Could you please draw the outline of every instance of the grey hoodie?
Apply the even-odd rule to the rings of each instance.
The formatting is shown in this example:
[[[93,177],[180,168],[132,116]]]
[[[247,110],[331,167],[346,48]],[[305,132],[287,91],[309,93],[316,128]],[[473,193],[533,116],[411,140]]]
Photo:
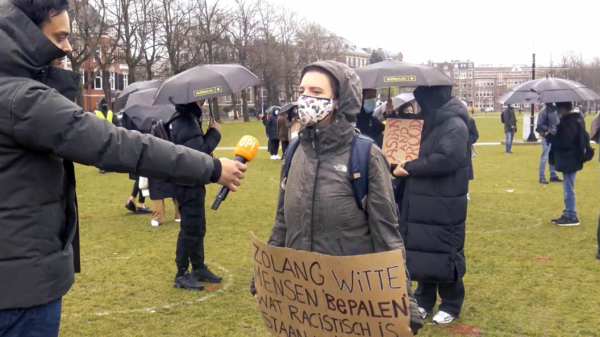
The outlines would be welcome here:
[[[354,71],[340,63],[332,61],[321,61],[311,65],[321,67],[331,73],[339,82],[338,110],[334,120],[329,126],[305,128],[299,131],[300,144],[293,157],[287,181],[283,182],[283,171],[281,179],[275,223],[268,243],[275,246],[336,256],[362,255],[389,251],[398,249],[404,251],[404,245],[398,229],[398,220],[388,163],[378,146],[371,147],[371,161],[369,167],[369,193],[366,199],[366,212],[359,209],[356,203],[350,179],[348,166],[351,146],[356,131],[343,115],[356,115],[360,111],[362,94],[361,83]],[[411,290],[410,280],[406,280],[410,299],[411,317],[418,320],[418,306]]]

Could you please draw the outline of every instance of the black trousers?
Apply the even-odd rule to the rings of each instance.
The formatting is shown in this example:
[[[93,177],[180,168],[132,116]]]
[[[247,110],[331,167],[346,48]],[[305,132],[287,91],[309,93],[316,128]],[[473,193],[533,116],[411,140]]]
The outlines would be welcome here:
[[[279,149],[279,140],[277,139],[272,139],[270,140],[269,141],[269,146],[270,154],[273,156],[278,155]]]
[[[134,185],[131,196],[134,198],[139,195],[139,199],[138,200],[140,204],[144,204],[145,202],[145,198],[142,193],[141,189],[139,187],[139,177],[134,183]]]
[[[286,152],[290,142],[288,141],[281,141],[283,155],[285,155]]]
[[[458,319],[460,315],[465,295],[465,289],[462,279],[452,283],[439,283],[419,282],[417,290],[414,294],[419,306],[425,309],[428,313],[432,313],[437,300],[437,293],[439,292],[441,303],[438,309],[447,313]]]
[[[177,242],[176,255],[176,263],[179,270],[187,270],[191,262],[193,269],[201,269],[205,266],[204,243],[204,238],[206,233],[205,202],[206,190],[204,186],[191,188],[179,188],[177,199],[181,216],[180,230]]]

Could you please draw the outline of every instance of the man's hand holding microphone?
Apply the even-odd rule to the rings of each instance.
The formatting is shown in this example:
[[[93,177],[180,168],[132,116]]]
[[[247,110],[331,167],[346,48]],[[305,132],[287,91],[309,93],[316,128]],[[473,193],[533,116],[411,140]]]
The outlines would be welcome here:
[[[245,164],[225,158],[218,159],[221,163],[222,169],[221,176],[218,183],[223,186],[234,192],[237,190],[236,186],[241,186],[241,179],[244,179],[247,168]]]

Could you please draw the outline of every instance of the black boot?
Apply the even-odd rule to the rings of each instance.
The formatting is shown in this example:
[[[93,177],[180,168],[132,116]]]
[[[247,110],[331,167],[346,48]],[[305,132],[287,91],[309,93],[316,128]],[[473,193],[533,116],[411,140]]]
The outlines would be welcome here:
[[[190,271],[186,271],[182,276],[176,276],[175,280],[174,281],[174,287],[177,288],[189,290],[194,290],[199,291],[204,289],[204,286],[195,279],[189,272]]]
[[[206,266],[203,268],[195,269],[192,271],[192,275],[196,280],[200,282],[217,283],[221,283],[222,281],[222,277],[216,275],[212,272]]]
[[[549,184],[549,183],[546,179],[545,177],[541,177],[539,180],[539,183],[542,184]]]

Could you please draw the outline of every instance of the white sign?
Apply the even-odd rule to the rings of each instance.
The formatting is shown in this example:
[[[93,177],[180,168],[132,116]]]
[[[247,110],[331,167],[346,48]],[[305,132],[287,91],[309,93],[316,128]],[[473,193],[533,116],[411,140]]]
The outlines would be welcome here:
[[[531,119],[531,115],[523,115],[523,140],[526,141],[530,135],[531,127],[530,123]],[[538,115],[536,113],[534,121],[534,130],[536,129],[538,119]],[[540,137],[538,133],[534,131],[536,137],[538,140]]]

